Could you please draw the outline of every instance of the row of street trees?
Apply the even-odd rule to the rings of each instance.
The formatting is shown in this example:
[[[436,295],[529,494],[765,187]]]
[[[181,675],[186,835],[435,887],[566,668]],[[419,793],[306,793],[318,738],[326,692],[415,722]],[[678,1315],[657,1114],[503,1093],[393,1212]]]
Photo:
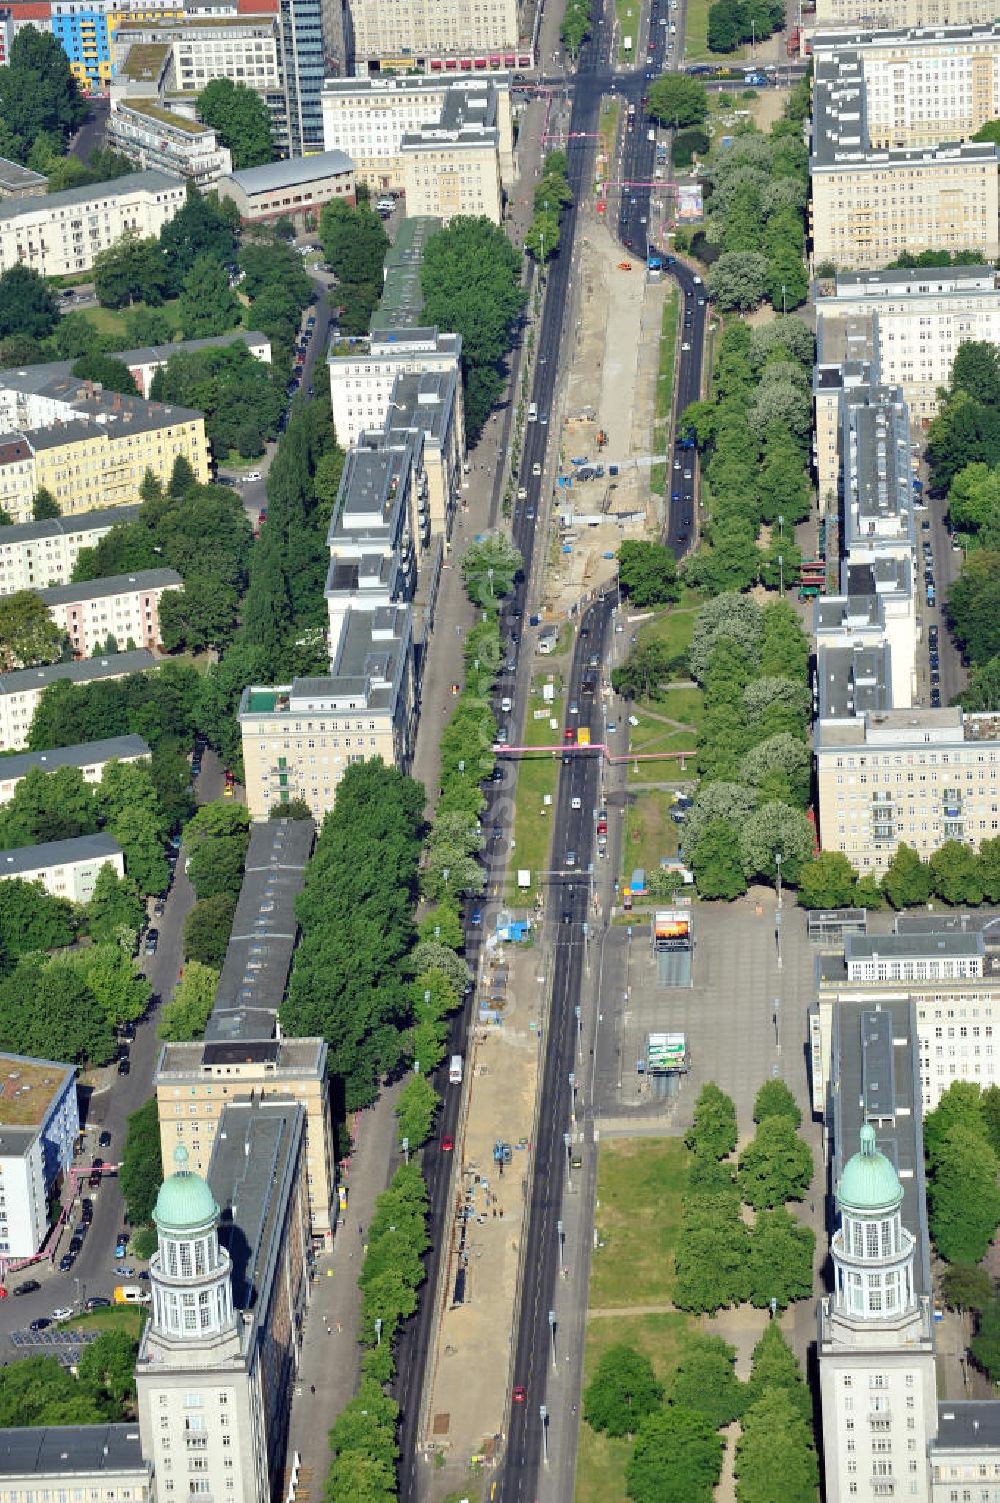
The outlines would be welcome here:
[[[682,569],[688,582],[713,594],[729,590],[746,590],[759,582],[769,589],[791,588],[798,579],[801,560],[794,538],[794,527],[809,516],[812,497],[807,471],[811,424],[811,368],[814,350],[813,335],[802,319],[791,315],[754,330],[741,320],[730,322],[719,343],[711,400],[692,404],[681,416],[681,431],[692,433],[701,452],[707,512],[703,543]]]
[[[810,1147],[797,1135],[800,1115],[790,1091],[778,1080],[762,1086],[755,1103],[756,1135],[733,1164],[738,1135],[735,1108],[730,1098],[711,1082],[702,1089],[696,1104],[693,1125],[685,1140],[693,1153],[683,1205],[682,1231],[677,1250],[677,1282],[674,1299],[679,1308],[702,1314],[748,1301],[761,1309],[776,1301],[778,1308],[811,1295],[814,1235],[785,1209],[785,1201],[804,1198],[815,1171]],[[755,1213],[752,1226],[748,1225],[740,1206],[743,1200]]]
[[[814,833],[806,814],[810,788],[808,644],[794,611],[785,602],[775,601],[762,608],[748,596],[725,594],[708,601],[698,613],[687,660],[691,676],[703,687],[705,699],[697,753],[701,782],[684,824],[684,852],[704,897],[732,899],[742,894],[753,880],[777,881],[779,855],[782,879],[794,884],[813,851]]]
[[[532,221],[525,235],[525,249],[542,265],[559,251],[561,215],[572,201],[572,192],[569,184],[567,153],[563,150],[548,152],[544,159],[541,177],[534,190],[534,212]]]
[[[974,907],[986,902],[1000,902],[1000,836],[983,841],[977,852],[960,841],[948,840],[935,850],[925,863],[914,848],[901,841],[881,879],[872,874],[860,876],[841,852],[822,851],[798,875],[798,898],[803,907],[820,908],[852,906],[879,907],[886,900],[893,908],[922,907],[934,896],[953,906]]]
[[[339,327],[347,335],[360,335],[368,332],[372,314],[379,302],[383,289],[383,267],[390,241],[379,216],[364,199],[355,206],[338,199],[324,206],[320,215],[319,236],[327,264],[337,277],[337,295],[340,302]]]
[[[609,1347],[602,1355],[584,1393],[584,1418],[595,1431],[617,1438],[635,1438],[626,1470],[627,1495],[634,1503],[710,1503],[721,1472],[723,1445],[719,1431],[740,1419],[741,1433],[736,1452],[737,1497],[740,1503],[814,1503],[818,1484],[818,1467],[811,1426],[811,1398],[798,1364],[777,1323],[768,1324],[754,1349],[750,1380],[742,1384],[735,1375],[735,1351],[722,1338],[702,1333],[686,1335],[677,1365],[663,1383],[646,1356],[623,1342]]]

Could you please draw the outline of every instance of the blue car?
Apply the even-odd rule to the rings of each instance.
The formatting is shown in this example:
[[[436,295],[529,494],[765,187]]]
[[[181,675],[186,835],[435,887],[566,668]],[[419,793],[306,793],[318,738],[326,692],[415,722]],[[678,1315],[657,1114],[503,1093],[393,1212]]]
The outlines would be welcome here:
[[[482,924],[482,910],[477,908],[471,913],[471,925],[478,926]]]
[[[116,1241],[114,1255],[117,1259],[123,1257],[127,1254],[128,1246],[127,1239],[119,1237]]]

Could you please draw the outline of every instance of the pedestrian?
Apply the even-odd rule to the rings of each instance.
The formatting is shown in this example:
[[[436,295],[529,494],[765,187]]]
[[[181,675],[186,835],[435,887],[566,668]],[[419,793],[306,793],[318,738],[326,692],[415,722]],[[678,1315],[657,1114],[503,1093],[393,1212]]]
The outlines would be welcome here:
[[[342,1323],[337,1320],[336,1327],[338,1334],[342,1333]]]
[[[310,1387],[311,1394],[315,1395],[316,1389],[314,1384],[313,1383]]]
[[[359,1236],[363,1236],[363,1226],[359,1222],[358,1228]]]

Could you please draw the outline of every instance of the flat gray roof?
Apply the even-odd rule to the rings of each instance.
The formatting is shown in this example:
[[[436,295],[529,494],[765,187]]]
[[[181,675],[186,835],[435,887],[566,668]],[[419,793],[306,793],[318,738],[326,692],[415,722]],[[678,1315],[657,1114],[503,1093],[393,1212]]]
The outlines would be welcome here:
[[[101,1425],[0,1428],[0,1475],[11,1477],[39,1477],[44,1474],[57,1474],[69,1477],[90,1473],[145,1472],[150,1469],[142,1454],[138,1421]]]
[[[109,835],[93,834],[60,841],[45,842],[34,845],[15,848],[0,852],[0,877],[6,878],[27,875],[50,867],[121,855],[121,847]]]
[[[261,1321],[266,1318],[291,1193],[294,1187],[294,1171],[305,1129],[305,1107],[291,1100],[283,1104],[271,1098],[266,1101],[246,1099],[227,1104],[220,1115],[207,1176],[207,1180],[221,1212],[218,1238],[232,1259],[232,1293],[235,1307]]]
[[[290,187],[353,172],[355,162],[341,150],[332,150],[300,158],[291,158],[232,173],[229,178],[249,196],[285,187]]]
[[[960,1450],[967,1449],[979,1454],[983,1450],[1000,1448],[1000,1400],[979,1400],[949,1401],[939,1400],[937,1408],[938,1434],[930,1443],[931,1457],[938,1451]]]
[[[842,644],[834,642],[820,642],[816,656],[816,684],[818,695],[820,720],[853,719],[868,712],[879,712],[891,706],[891,649],[888,640],[877,643]]]
[[[852,296],[867,294],[874,296],[890,296],[895,291],[945,293],[953,291],[966,292],[972,287],[982,285],[993,288],[995,283],[995,269],[991,263],[928,268],[924,267],[852,272],[838,272],[836,278],[837,294]]]
[[[134,574],[110,576],[86,582],[51,587],[37,592],[45,604],[50,606],[163,587],[180,587],[183,582],[179,573],[171,569],[163,568],[135,572]]]
[[[101,679],[122,677],[132,673],[145,672],[159,666],[159,661],[145,648],[121,653],[21,670],[0,675],[0,695],[14,694],[47,687],[51,683],[63,680],[78,683],[86,683]]]
[[[74,515],[0,527],[0,551],[5,547],[39,541],[49,537],[70,536],[97,530],[109,530],[115,525],[129,523],[138,516],[140,508],[136,505],[117,508],[107,508],[89,511]],[[3,373],[0,371],[0,385],[3,385]]]
[[[946,933],[935,931],[930,933],[900,933],[885,935],[849,934],[844,937],[845,956],[848,961],[877,958],[930,958],[943,955],[954,958],[975,958],[983,955],[985,948],[982,933],[954,932]]]
[[[9,192],[18,192],[30,188],[44,188],[48,180],[45,176],[9,159],[0,158],[0,188]]]
[[[52,771],[60,767],[82,767],[101,764],[114,758],[125,760],[151,756],[151,748],[140,735],[124,735],[116,737],[44,751],[26,752],[0,757],[0,782],[23,778],[33,767],[46,771]]]
[[[170,174],[153,169],[128,174],[108,182],[77,186],[38,199],[6,200],[0,202],[0,219],[9,219],[43,210],[52,214],[60,208],[106,199],[119,198],[133,192],[142,191],[162,193],[185,185],[185,179],[178,175]]]
[[[894,931],[899,934],[977,932],[982,933],[987,947],[995,947],[1000,944],[1000,909],[983,909],[974,911],[924,912],[899,912],[894,919]]]

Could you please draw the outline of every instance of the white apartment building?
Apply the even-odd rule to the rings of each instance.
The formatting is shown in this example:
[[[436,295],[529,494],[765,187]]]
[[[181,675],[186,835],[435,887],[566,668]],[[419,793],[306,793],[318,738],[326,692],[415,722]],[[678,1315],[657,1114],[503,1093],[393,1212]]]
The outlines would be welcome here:
[[[124,649],[129,642],[153,651],[159,647],[159,603],[164,591],[183,588],[181,576],[172,569],[144,570],[130,575],[111,576],[83,583],[72,583],[37,592],[56,625],[65,632],[76,655],[86,657],[103,647],[110,635]]]
[[[373,332],[370,337],[331,345],[328,358],[333,419],[339,442],[345,447],[355,444],[363,431],[382,428],[388,414],[395,381],[399,375],[459,372],[461,357],[461,335],[440,333],[436,328],[403,327]]]
[[[119,878],[125,875],[123,852],[114,840],[102,833],[60,841],[48,842],[0,851],[0,880],[19,879],[28,882],[40,882],[52,896],[65,898],[75,903],[84,904],[90,901],[98,875],[105,865],[111,864]]]
[[[991,715],[965,714],[960,707],[924,708],[892,709],[835,724],[816,724],[814,739],[820,838],[824,849],[842,851],[859,872],[883,873],[899,844],[905,841],[925,859],[947,840],[959,840],[974,849],[1000,831],[1000,719]]]
[[[367,184],[374,192],[407,189],[402,142],[405,137],[419,136],[423,129],[441,123],[448,94],[482,99],[499,137],[497,145],[501,183],[507,186],[514,173],[510,75],[503,73],[459,75],[437,73],[424,75],[404,74],[389,77],[327,78],[322,95],[324,142],[327,150],[338,148],[346,152],[355,164],[358,181]],[[408,215],[417,212],[407,197]]]
[[[995,7],[990,0],[816,0],[816,10],[812,21],[818,32],[851,30],[860,27],[879,30],[949,26],[969,26],[992,22],[995,18]]]
[[[142,171],[105,183],[76,187],[41,198],[0,200],[0,272],[22,263],[44,276],[73,275],[91,270],[97,255],[131,232],[141,238],[157,235],[184,205],[186,194],[184,179],[158,171]]]
[[[171,173],[193,181],[201,188],[211,187],[222,176],[232,172],[232,156],[230,150],[219,143],[216,131],[208,126],[165,108],[153,101],[119,98],[113,100],[106,131],[109,146],[128,158],[142,169],[155,169]]]
[[[475,8],[456,0],[352,0],[349,7],[353,37],[354,71],[361,74],[399,68],[444,71],[449,61],[478,71],[523,65],[521,56],[530,56],[530,46],[520,45],[517,0],[484,0]]]
[[[914,419],[926,423],[938,412],[938,390],[948,387],[955,355],[963,342],[971,340],[1000,344],[1000,285],[994,266],[983,265],[838,274],[834,293],[817,293],[817,311],[825,330],[830,319],[853,321],[870,318],[872,347],[877,350],[880,377],[888,386],[900,387]]]
[[[93,784],[102,781],[105,768],[110,761],[133,762],[151,757],[150,747],[142,737],[137,735],[124,735],[117,737],[39,752],[25,752],[0,759],[0,807],[13,798],[20,781],[34,770],[49,773],[63,767],[79,768],[85,782]]]
[[[69,582],[81,549],[94,547],[114,526],[132,521],[138,514],[138,507],[124,507],[0,527],[0,596],[11,594],[21,590],[52,586]]]
[[[968,115],[964,129],[954,130],[966,97],[946,69],[926,68],[914,71],[913,100],[906,105],[905,75],[900,82],[900,107],[896,110],[894,84],[883,80],[882,67],[892,70],[884,55],[861,44],[859,38],[824,38],[815,56],[811,160],[813,264],[831,262],[839,270],[877,269],[905,252],[976,250],[986,262],[1000,254],[997,148],[991,142],[970,142],[981,110],[993,110],[992,33],[984,41],[982,104]],[[878,136],[873,136],[868,122],[872,90],[868,84],[869,50],[879,113]],[[955,56],[971,45],[967,38],[955,37]],[[900,138],[912,143],[897,146],[883,143]]]
[[[139,650],[21,670],[0,675],[0,753],[22,751],[27,745],[31,723],[42,695],[50,685],[64,681],[83,685],[103,679],[120,679],[132,673],[147,672],[157,666],[157,660],[149,650]]]
[[[10,1503],[34,1503],[46,1490],[52,1498],[64,1491],[75,1500],[85,1498],[91,1503],[148,1503],[154,1493],[150,1466],[142,1457],[138,1425],[124,1422],[105,1425],[63,1426],[11,1428],[0,1431],[0,1487]]]
[[[404,167],[404,186],[408,212],[421,217],[435,217],[446,223],[458,215],[483,216],[499,225],[503,214],[503,195],[499,164],[499,133],[494,126],[470,118],[461,108],[464,102],[460,96],[450,95],[440,122],[403,137],[400,148]]]
[[[64,1064],[0,1053],[0,1259],[0,1265],[17,1258],[33,1257],[42,1246],[49,1231],[49,1201],[62,1185],[66,1171],[71,1164],[80,1128],[75,1068]]]

